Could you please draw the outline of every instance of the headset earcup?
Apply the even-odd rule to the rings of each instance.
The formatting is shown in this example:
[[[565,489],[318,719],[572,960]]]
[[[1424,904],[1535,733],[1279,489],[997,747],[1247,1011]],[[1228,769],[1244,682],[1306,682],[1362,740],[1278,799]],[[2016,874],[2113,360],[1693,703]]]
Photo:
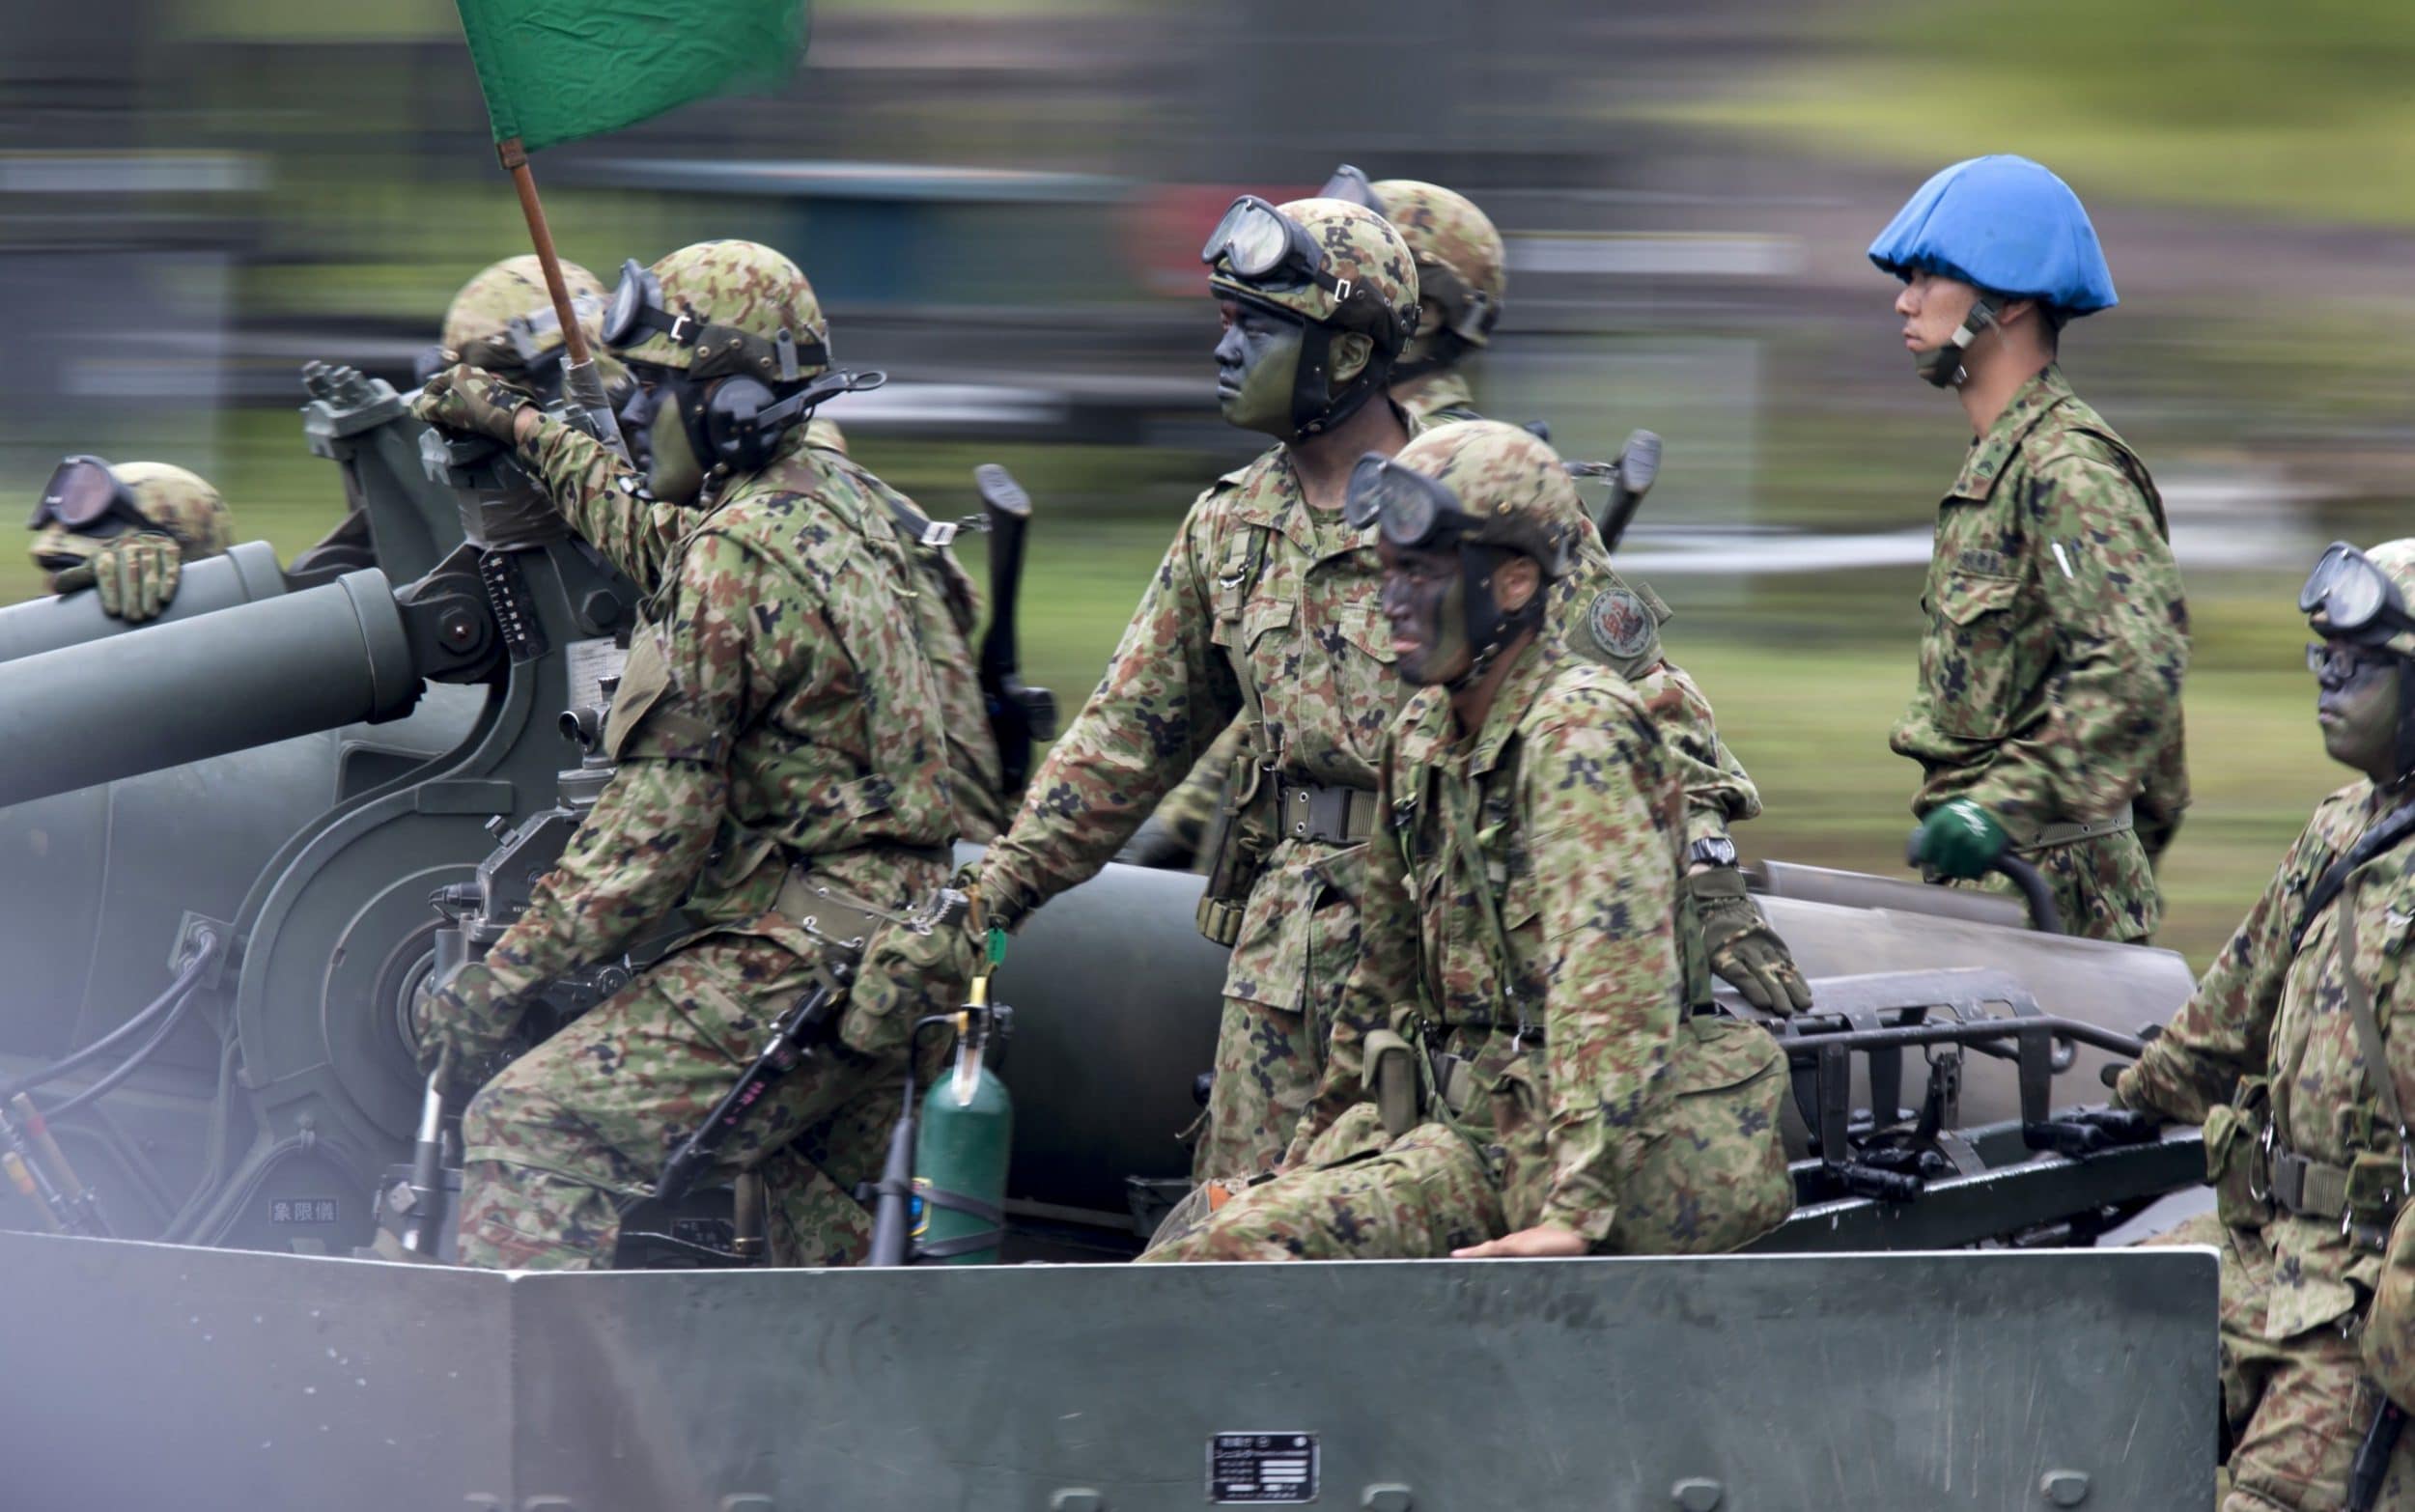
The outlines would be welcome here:
[[[741,375],[716,380],[706,396],[703,407],[704,430],[712,460],[741,473],[757,469],[769,462],[780,437],[777,427],[768,430],[759,423],[762,412],[776,403],[772,390],[756,379]]]

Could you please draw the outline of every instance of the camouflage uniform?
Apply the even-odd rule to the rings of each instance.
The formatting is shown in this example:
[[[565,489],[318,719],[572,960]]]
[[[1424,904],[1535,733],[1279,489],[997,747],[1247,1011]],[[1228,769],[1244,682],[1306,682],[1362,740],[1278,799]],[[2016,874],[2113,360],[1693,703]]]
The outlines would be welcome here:
[[[1783,1058],[1764,1031],[1728,1020],[1691,1020],[1679,959],[1676,878],[1684,832],[1682,782],[1648,710],[1622,680],[1541,636],[1516,652],[1478,730],[1461,740],[1446,687],[1426,686],[1410,698],[1387,744],[1377,803],[1390,822],[1369,849],[1361,912],[1362,949],[1334,1025],[1326,1070],[1286,1159],[1290,1173],[1246,1190],[1198,1227],[1152,1249],[1156,1261],[1429,1257],[1542,1223],[1576,1231],[1604,1253],[1729,1248],[1785,1214],[1787,1186],[1774,1115]],[[1474,511],[1521,486],[1514,464],[1468,443],[1456,457],[1440,451],[1448,431],[1428,434],[1396,460],[1448,481]],[[1398,1034],[1420,1064],[1426,1123],[1389,1129],[1364,1078],[1371,1034]],[[1731,1105],[1688,1096],[1760,1082],[1766,1107],[1740,1129]],[[1556,478],[1569,536],[1582,524],[1565,475]],[[1465,1069],[1446,1081],[1429,1055]],[[1546,446],[1524,443],[1557,469]]]
[[[2368,986],[2400,1089],[2415,1088],[2415,1043],[2401,1035],[2399,1009],[2415,1010],[2405,967],[2415,931],[2415,842],[2402,842],[2359,865],[2345,889],[2296,930],[2315,882],[2397,801],[2361,780],[2327,798],[2190,999],[2118,1085],[2120,1102],[2205,1126],[2208,1172],[2222,1197],[2221,1220],[2198,1224],[2179,1237],[2216,1244],[2223,1250],[2222,1336],[2224,1402],[2232,1436],[2227,1512],[2340,1507],[2350,1462],[2375,1406],[2356,1332],[2384,1266],[2364,1213],[2345,1233],[2341,1216],[2281,1211],[2262,1196],[2273,1185],[2261,1132],[2269,1120],[2277,1152],[2345,1169],[2362,1162],[2395,1197],[2401,1180],[2395,1136],[2377,1113],[2342,977],[2338,935],[2342,908],[2354,908],[2355,971]],[[2415,1508],[2415,1438],[2401,1441],[2380,1506]]]
[[[2104,939],[2144,940],[2155,931],[2160,908],[2151,867],[2128,813],[2150,770],[2176,769],[2181,683],[2188,656],[2186,610],[2158,493],[2136,455],[2050,366],[2023,386],[1970,455],[1941,507],[1923,605],[1930,616],[1916,696],[1891,735],[1892,748],[1924,767],[1913,812],[1922,815],[1952,798],[1969,798],[2001,821],[2014,847],[2047,877],[2069,932]],[[2081,825],[2097,826],[2086,837],[2066,838]]]
[[[468,1264],[577,1269],[610,1262],[625,1202],[647,1193],[669,1152],[729,1087],[773,1023],[827,969],[806,919],[843,917],[807,890],[822,885],[861,907],[838,938],[865,930],[867,952],[832,1038],[757,1105],[706,1179],[779,1159],[773,1246],[783,1257],[829,1264],[856,1257],[870,1226],[851,1189],[876,1170],[897,1103],[911,1023],[951,1004],[969,963],[962,931],[914,932],[894,919],[945,882],[957,828],[945,705],[923,613],[897,614],[922,578],[883,494],[856,469],[794,428],[756,472],[719,478],[686,516],[633,502],[616,460],[548,420],[522,450],[558,504],[640,579],[654,583],[605,737],[619,769],[527,910],[485,957],[497,1012],[569,968],[610,958],[679,909],[696,927],[621,993],[505,1069],[479,1092],[464,1114],[461,1252]],[[804,330],[819,317],[801,274],[767,248],[722,241],[672,254],[655,271],[728,327]],[[636,345],[641,359],[688,360]]]
[[[95,588],[104,614],[134,623],[157,617],[172,601],[180,582],[182,564],[221,555],[233,545],[232,515],[215,487],[184,468],[161,462],[134,462],[111,465],[107,470],[127,492],[145,527],[117,535],[82,534],[53,519],[37,528],[28,549],[36,564],[48,574],[54,594]]]

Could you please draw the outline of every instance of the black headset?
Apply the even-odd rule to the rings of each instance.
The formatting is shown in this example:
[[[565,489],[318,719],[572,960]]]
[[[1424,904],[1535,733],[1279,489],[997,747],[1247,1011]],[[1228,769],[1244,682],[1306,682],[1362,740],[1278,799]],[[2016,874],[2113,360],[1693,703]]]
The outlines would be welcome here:
[[[687,409],[691,441],[695,443],[701,461],[742,473],[757,470],[772,462],[789,429],[804,421],[818,405],[841,394],[870,391],[886,383],[886,374],[881,370],[840,371],[828,372],[783,399],[768,384],[743,374],[707,380],[697,402]]]

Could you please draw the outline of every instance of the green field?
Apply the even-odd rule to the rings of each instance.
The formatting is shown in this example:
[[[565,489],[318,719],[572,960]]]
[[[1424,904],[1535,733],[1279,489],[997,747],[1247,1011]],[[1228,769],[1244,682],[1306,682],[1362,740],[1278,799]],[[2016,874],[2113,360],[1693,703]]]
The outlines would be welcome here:
[[[1674,578],[1658,585],[1679,611],[1670,645],[1714,698],[1725,735],[1760,784],[1768,811],[1738,833],[1746,854],[1898,872],[1914,770],[1884,745],[1913,678],[1916,581],[1910,574],[1866,573],[1848,579],[1767,578],[1746,611],[1699,605],[1703,579]],[[2305,626],[2291,611],[2296,572],[2201,579],[2191,584],[2198,651],[2186,696],[2196,805],[2163,869],[2170,906],[2164,938],[2202,967],[2253,899],[2314,802],[2347,775],[2323,760],[2311,717],[2312,687],[2298,656]],[[1056,690],[1069,715],[1089,693],[1206,462],[1176,454],[1053,448],[981,448],[865,441],[864,460],[942,516],[973,511],[969,470],[975,460],[1005,460],[1040,500],[1022,615],[1026,676]],[[290,413],[268,410],[230,415],[220,473],[247,538],[264,535],[288,558],[332,524],[337,506],[331,466],[300,452]],[[21,555],[0,563],[0,595],[12,600],[39,590]]]

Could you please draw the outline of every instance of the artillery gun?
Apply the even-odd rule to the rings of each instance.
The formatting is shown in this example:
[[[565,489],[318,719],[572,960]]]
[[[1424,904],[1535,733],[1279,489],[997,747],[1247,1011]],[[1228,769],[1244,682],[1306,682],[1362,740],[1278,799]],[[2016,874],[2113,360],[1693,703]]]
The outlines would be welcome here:
[[[1410,1266],[1380,1285],[1307,1274],[1070,1280],[1088,1272],[648,1277],[518,1279],[297,1260],[352,1254],[429,1188],[407,1174],[423,1109],[407,1009],[444,953],[508,925],[605,776],[589,741],[639,596],[560,522],[493,448],[427,434],[384,384],[320,369],[304,421],[314,448],[338,462],[376,566],[280,574],[259,546],[194,567],[163,622],[128,630],[58,601],[0,610],[0,938],[18,973],[0,1029],[7,1090],[115,1033],[140,1063],[50,1124],[121,1238],[273,1253],[232,1255],[0,1235],[0,1354],[43,1362],[56,1401],[105,1400],[126,1382],[81,1363],[78,1341],[106,1336],[152,1378],[211,1368],[204,1318],[278,1317],[311,1347],[241,1358],[239,1376],[288,1406],[303,1358],[375,1352],[414,1387],[366,1417],[390,1429],[415,1411],[472,1443],[434,1474],[422,1455],[401,1481],[490,1505],[715,1505],[750,1508],[744,1443],[686,1402],[722,1359],[755,1383],[794,1366],[731,1333],[744,1306],[811,1306],[794,1343],[827,1360],[901,1307],[939,1330],[996,1330],[1002,1370],[1083,1380],[1112,1424],[1227,1393],[1205,1442],[1211,1500],[1270,1501],[1334,1473],[1306,1432],[1305,1471],[1228,1368],[1160,1387],[1078,1347],[1101,1317],[1128,1331],[1132,1360],[1252,1341],[1283,1357],[1310,1319],[1446,1314],[1467,1330],[1437,1356],[1476,1361],[1490,1345],[1543,1348],[1566,1371],[1571,1344],[1532,1333],[1537,1319],[1634,1320],[1642,1348],[1704,1295],[1768,1310],[1804,1286],[1892,1285],[1908,1313],[1953,1321],[2020,1296],[2074,1331],[1936,1366],[1949,1396],[2009,1368],[2074,1369],[2077,1331],[2119,1311],[2170,1358],[2211,1315],[2211,1266],[2200,1256],[2101,1256],[2089,1271],[1867,1271],[1875,1261],[1569,1262],[1518,1267]],[[1760,905],[1815,983],[1816,1011],[1783,1024],[1796,1086],[1786,1133],[1800,1206],[1761,1248],[1785,1252],[2089,1244],[2105,1228],[2203,1171],[2193,1131],[2133,1140],[2069,1110],[2189,990],[2177,956],[2030,931],[2016,901],[1769,862],[1754,874]],[[1197,878],[1115,866],[1035,915],[1015,948],[1013,1259],[1128,1256],[1180,1188],[1198,1072],[1210,1063],[1225,962],[1193,929]],[[2183,1504],[2211,1452],[2210,1393],[2157,1378],[2153,1446],[2117,1481],[2155,1488],[2128,1505]],[[1144,1495],[1153,1431],[1115,1493],[1066,1480],[1042,1447],[1023,1466],[950,1464],[944,1485],[1013,1489],[983,1504],[1104,1508],[1175,1503]],[[861,1425],[891,1410],[924,1425],[918,1443],[967,1430],[983,1392],[916,1393],[840,1367],[798,1404]],[[557,1501],[481,1491],[578,1481],[551,1442],[593,1440],[592,1407],[647,1452],[623,1484]],[[723,1194],[632,1224],[661,1258],[724,1250]],[[441,1359],[481,1380],[458,1394],[513,1405],[506,1438],[427,1401]],[[551,1014],[583,1012],[644,962],[644,949],[548,988]],[[1426,1504],[1547,1504],[1512,1481]],[[356,1474],[369,1443],[345,1416],[351,1462],[300,1445],[300,1463]],[[0,1189],[0,1229],[40,1227],[46,1210]],[[34,1422],[74,1439],[45,1398],[0,1437],[17,1448]],[[2113,1409],[2087,1393],[2048,1415],[2061,1433]],[[1412,1506],[1408,1487],[1352,1481],[1362,1505]],[[237,1396],[211,1407],[230,1435],[268,1409]],[[867,1470],[830,1482],[932,1506]],[[1721,1506],[1716,1476],[1671,1493],[1681,1506]],[[120,1075],[95,1055],[48,1097]],[[1934,1487],[1936,1457],[1909,1454],[1901,1486]],[[262,1482],[213,1439],[230,1488]],[[1039,1445],[1053,1429],[1019,1411],[1012,1431]],[[650,1437],[648,1413],[678,1425],[680,1452]],[[66,1488],[45,1453],[25,1485]],[[1371,1436],[1415,1443],[1414,1413]],[[1891,1345],[1870,1369],[1913,1369]],[[112,1485],[155,1486],[129,1466]]]

